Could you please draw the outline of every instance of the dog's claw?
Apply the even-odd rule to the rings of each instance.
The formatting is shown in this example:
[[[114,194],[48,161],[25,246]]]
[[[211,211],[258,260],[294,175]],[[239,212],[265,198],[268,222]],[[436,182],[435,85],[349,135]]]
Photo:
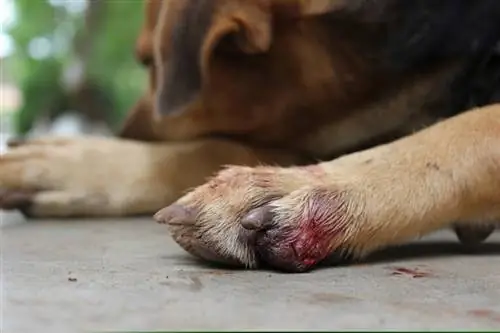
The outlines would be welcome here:
[[[495,225],[473,226],[458,225],[453,228],[460,242],[468,248],[473,248],[477,246],[487,239],[495,230]]]
[[[195,224],[196,216],[195,212],[178,204],[174,204],[160,210],[154,216],[154,220],[160,224],[179,225],[184,225]]]
[[[0,209],[5,210],[18,210],[25,215],[28,215],[29,210],[33,202],[34,196],[36,193],[36,191],[20,190],[8,190],[0,189]]]
[[[241,219],[241,226],[248,230],[253,230],[260,231],[268,229],[272,226],[273,217],[273,213],[271,207],[267,206],[263,206],[252,210],[245,216]]]
[[[27,143],[28,140],[26,138],[20,137],[15,137],[17,138],[12,138],[7,141],[7,147],[12,148],[20,147],[21,146]]]

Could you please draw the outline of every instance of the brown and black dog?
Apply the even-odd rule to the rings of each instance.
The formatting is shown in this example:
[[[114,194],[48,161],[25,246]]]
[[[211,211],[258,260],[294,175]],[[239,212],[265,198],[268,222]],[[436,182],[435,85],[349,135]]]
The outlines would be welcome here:
[[[167,224],[175,240],[189,252],[204,259],[254,268],[262,264],[289,271],[306,271],[336,251],[359,257],[386,246],[400,243],[442,228],[454,227],[463,242],[480,242],[491,233],[500,217],[500,105],[495,103],[500,101],[500,0],[427,0],[415,1],[393,0],[147,0],[146,20],[138,40],[137,55],[150,72],[150,88],[133,109],[123,128],[122,139],[43,139],[19,143],[0,159],[0,187],[6,189],[0,198],[1,208],[22,210],[31,217],[116,216],[152,213],[163,207],[155,216],[159,222]],[[228,167],[206,180],[226,165],[241,165]]]

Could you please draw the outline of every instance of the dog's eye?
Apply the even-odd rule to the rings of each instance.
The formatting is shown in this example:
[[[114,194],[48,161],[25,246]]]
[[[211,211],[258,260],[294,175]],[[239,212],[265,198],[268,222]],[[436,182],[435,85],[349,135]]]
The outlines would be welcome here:
[[[145,67],[149,67],[153,65],[153,58],[149,56],[145,56],[147,57],[141,57],[139,58],[139,62]]]
[[[136,48],[135,53],[135,57],[138,62],[145,67],[149,67],[153,65],[154,64],[154,60],[152,55],[148,52],[144,52],[141,48]]]

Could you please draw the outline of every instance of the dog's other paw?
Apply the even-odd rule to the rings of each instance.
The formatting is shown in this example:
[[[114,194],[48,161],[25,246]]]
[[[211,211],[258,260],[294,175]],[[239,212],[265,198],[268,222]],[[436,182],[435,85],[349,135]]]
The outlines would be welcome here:
[[[357,208],[350,199],[351,194],[346,186],[326,186],[322,174],[320,166],[299,168],[250,167],[231,167],[221,172],[207,183],[184,196],[177,203],[158,212],[155,217],[158,222],[167,224],[175,240],[186,250],[194,255],[210,261],[249,267],[268,266],[286,271],[299,272],[308,270],[337,250],[342,250],[349,242],[348,238],[349,230],[355,226]]]
[[[49,138],[10,142],[8,151],[0,156],[0,209],[21,211],[26,215],[32,217],[108,216],[116,216],[132,214],[145,214],[154,212],[168,202],[164,196],[169,192],[155,180],[155,171],[152,167],[153,153],[146,145],[130,141],[94,137],[85,138]]]

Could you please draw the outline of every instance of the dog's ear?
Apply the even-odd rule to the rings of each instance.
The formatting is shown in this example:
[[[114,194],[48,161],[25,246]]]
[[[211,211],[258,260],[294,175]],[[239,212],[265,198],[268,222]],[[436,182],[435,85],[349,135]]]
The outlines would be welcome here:
[[[269,6],[263,6],[261,0],[198,0],[190,2],[167,2],[170,7],[163,7],[165,13],[163,14],[156,32],[158,36],[157,40],[169,45],[170,52],[168,61],[162,63],[161,56],[157,56],[159,72],[156,96],[158,115],[177,115],[188,105],[192,105],[204,86],[210,81],[213,74],[213,63],[222,50],[230,50],[230,52],[243,55],[264,53],[270,49],[272,34],[272,19]],[[161,50],[159,42],[156,49]],[[168,22],[177,22],[171,26]],[[179,4],[176,12],[175,4]]]
[[[203,75],[208,75],[207,71],[211,60],[218,47],[223,46],[222,43],[227,43],[230,48],[235,52],[240,52],[243,54],[257,54],[267,52],[270,48],[272,40],[272,17],[268,6],[259,5],[259,1],[246,2],[248,1],[229,1],[223,3],[216,11],[213,17],[212,22],[203,42],[201,52],[201,64]]]
[[[161,139],[156,136],[153,124],[154,122],[152,106],[150,100],[147,96],[143,96],[130,111],[118,133],[119,138],[143,141],[157,141]]]

